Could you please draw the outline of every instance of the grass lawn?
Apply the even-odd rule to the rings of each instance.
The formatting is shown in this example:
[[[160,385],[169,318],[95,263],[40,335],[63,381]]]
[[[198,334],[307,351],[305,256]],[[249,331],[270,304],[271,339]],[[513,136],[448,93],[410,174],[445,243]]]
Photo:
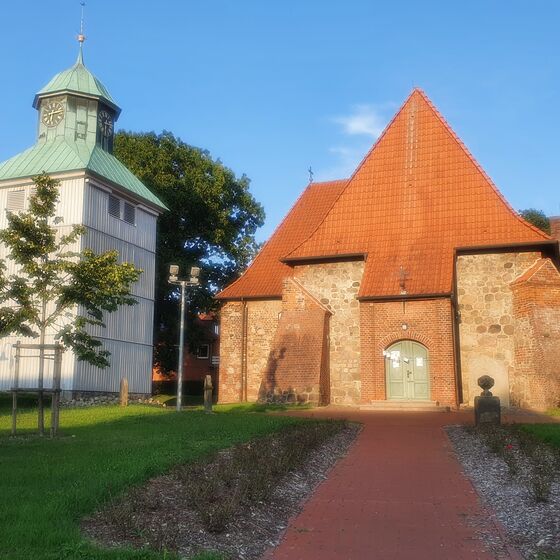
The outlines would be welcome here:
[[[556,423],[554,424],[525,424],[521,426],[523,430],[533,435],[539,439],[560,449],[560,423]]]
[[[216,407],[217,414],[207,415],[200,411],[185,411],[179,414],[172,410],[134,404],[124,409],[116,406],[70,409],[62,409],[60,417],[60,437],[54,440],[33,435],[36,424],[36,411],[23,411],[17,420],[21,435],[13,439],[9,435],[11,420],[8,400],[0,402],[0,558],[14,560],[57,560],[62,559],[113,560],[173,558],[165,554],[127,550],[109,551],[97,549],[83,540],[79,530],[79,521],[102,503],[133,485],[165,471],[174,464],[191,461],[211,452],[281,428],[300,420],[290,417],[271,414],[248,414],[256,409],[250,406]],[[201,560],[221,557],[211,554],[197,556]]]

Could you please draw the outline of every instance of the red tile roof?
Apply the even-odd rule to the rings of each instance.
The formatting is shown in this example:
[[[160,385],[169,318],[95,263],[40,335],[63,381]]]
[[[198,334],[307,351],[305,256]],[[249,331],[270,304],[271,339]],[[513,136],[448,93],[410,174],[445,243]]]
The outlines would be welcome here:
[[[326,256],[366,253],[367,260],[359,297],[400,295],[399,272],[402,266],[407,275],[406,290],[411,295],[450,293],[452,286],[454,248],[543,242],[551,238],[522,219],[510,206],[422,91],[415,89],[349,180],[309,187],[243,276],[219,295],[223,298],[281,295],[281,277],[290,275],[290,269],[279,261],[290,262]]]
[[[280,297],[282,293],[282,280],[286,277],[292,275],[291,267],[281,262],[281,258],[305,240],[317,227],[324,218],[336,199],[345,187],[347,180],[319,183],[311,183],[303,192],[290,211],[258,254],[252,263],[243,275],[223,290],[217,297],[223,299],[255,298],[262,297]]]

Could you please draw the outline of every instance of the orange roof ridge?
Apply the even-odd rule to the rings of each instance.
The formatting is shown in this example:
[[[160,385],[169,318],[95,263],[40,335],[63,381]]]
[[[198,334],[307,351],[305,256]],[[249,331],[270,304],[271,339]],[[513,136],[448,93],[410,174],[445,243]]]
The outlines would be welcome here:
[[[469,150],[437,108],[426,94],[421,88],[415,88],[414,91],[418,92],[430,107],[435,114],[442,123],[448,132],[455,141],[462,149],[488,182],[497,195],[512,214],[525,225],[529,227],[539,234],[545,239],[552,239],[550,236],[523,218],[510,204],[490,177]]]
[[[347,184],[346,187],[348,187],[357,173],[369,158],[383,138],[394,122],[400,114],[416,90],[418,88],[414,88],[396,113],[386,126],[362,159],[354,171],[347,180]],[[297,246],[292,249],[288,254],[284,255],[284,258],[287,258],[294,253],[310,238],[321,225],[322,222],[318,224],[313,232]],[[342,190],[330,208],[334,207],[336,203],[344,191]],[[329,214],[327,213],[325,217]]]

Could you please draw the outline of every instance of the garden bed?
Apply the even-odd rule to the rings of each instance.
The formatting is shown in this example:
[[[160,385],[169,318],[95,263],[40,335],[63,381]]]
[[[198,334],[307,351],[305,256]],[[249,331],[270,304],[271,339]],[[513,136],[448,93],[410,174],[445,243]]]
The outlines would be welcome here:
[[[505,425],[493,428],[472,428],[461,426],[452,426],[447,429],[449,437],[462,464],[466,474],[471,480],[482,499],[506,530],[508,542],[523,554],[526,559],[560,558],[560,450],[552,444],[548,444],[541,440],[538,430],[532,426]]]
[[[327,472],[346,451],[358,433],[360,427],[342,422],[307,422],[220,452],[204,461],[178,467],[165,475],[154,478],[145,486],[137,488],[84,522],[83,531],[102,546],[130,546],[177,552],[188,557],[200,551],[217,551],[227,558],[258,559],[268,547],[275,546],[279,541],[291,516],[298,511],[305,499],[326,476]]]

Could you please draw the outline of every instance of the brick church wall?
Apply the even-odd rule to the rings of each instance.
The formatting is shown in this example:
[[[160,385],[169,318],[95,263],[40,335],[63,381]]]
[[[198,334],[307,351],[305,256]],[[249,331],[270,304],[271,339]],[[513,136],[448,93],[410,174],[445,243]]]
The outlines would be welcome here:
[[[550,222],[551,230],[551,237],[552,237],[557,240],[560,240],[560,216],[553,216],[549,218]]]
[[[475,396],[481,393],[476,381],[480,376],[486,374],[492,376],[495,380],[494,394],[500,397],[503,405],[509,405],[510,389],[509,380],[515,373],[514,339],[516,327],[516,320],[513,313],[513,294],[509,285],[540,258],[540,253],[533,252],[468,255],[458,255],[457,260],[457,292],[460,321],[459,327],[461,360],[463,401],[472,404]]]
[[[264,372],[259,400],[271,402],[295,402],[319,404],[327,404],[329,400],[329,360],[328,333],[330,312],[322,305],[294,279],[286,279],[284,283],[281,318],[273,341],[267,365]]]
[[[362,335],[361,354],[362,403],[367,404],[372,402],[386,399],[385,362],[383,351],[395,342],[405,339],[414,340],[426,346],[429,353],[430,383],[430,399],[444,405],[456,407],[456,391],[452,329],[451,301],[447,298],[426,300],[410,300],[405,303],[397,301],[389,302],[361,302],[360,307],[361,335]],[[405,331],[402,327],[404,323],[407,327]]]
[[[247,350],[246,360],[247,396],[248,401],[257,401],[263,372],[267,364],[271,348],[272,341],[277,328],[282,305],[281,300],[269,300],[255,301],[251,300],[246,302],[247,312],[246,330],[247,336],[246,346]],[[243,303],[238,301],[230,301],[223,305],[220,313],[221,327],[220,359],[219,374],[219,402],[237,402],[241,400],[242,383],[243,319]]]
[[[323,305],[331,312],[329,335],[330,350],[329,354],[330,368],[330,402],[334,404],[358,404],[361,400],[360,357],[360,312],[357,297],[364,269],[364,261],[351,261],[300,265],[294,267],[294,277]]]
[[[522,280],[512,283],[513,299],[513,310],[516,321],[515,338],[515,351],[516,367],[510,378],[513,405],[541,410],[560,405],[560,276],[550,260],[546,260],[545,264],[532,276],[526,280]]]

